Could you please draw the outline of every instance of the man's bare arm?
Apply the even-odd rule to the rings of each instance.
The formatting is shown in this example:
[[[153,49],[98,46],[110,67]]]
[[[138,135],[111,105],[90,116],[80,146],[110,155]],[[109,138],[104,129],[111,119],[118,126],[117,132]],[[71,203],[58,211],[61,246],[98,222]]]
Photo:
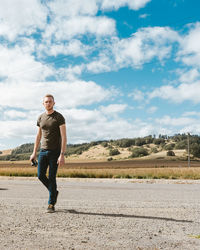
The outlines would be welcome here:
[[[37,150],[39,146],[42,134],[42,131],[40,127],[38,127],[38,132],[37,133],[35,142],[33,152],[31,156],[30,155],[30,160],[36,160],[37,154]]]
[[[66,131],[66,125],[64,124],[59,127],[60,128],[61,140],[61,151],[60,155],[58,159],[58,162],[59,166],[64,164],[65,162],[64,154],[66,149],[67,140]]]

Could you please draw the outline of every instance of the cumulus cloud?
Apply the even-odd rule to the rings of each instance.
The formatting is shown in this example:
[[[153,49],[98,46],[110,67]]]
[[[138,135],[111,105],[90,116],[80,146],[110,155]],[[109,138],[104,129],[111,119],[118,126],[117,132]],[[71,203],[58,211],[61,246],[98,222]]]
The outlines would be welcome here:
[[[195,66],[199,67],[200,65],[200,42],[199,44],[200,36],[200,22],[198,22],[194,24],[190,24],[188,34],[182,36],[182,38],[180,41],[180,49],[177,55],[177,60],[181,61],[185,64],[191,66]]]
[[[5,78],[9,78],[10,80],[14,79],[16,80],[17,79],[29,81],[33,80],[37,81],[41,80],[45,80],[46,77],[52,74],[53,70],[47,66],[42,64],[41,62],[35,60],[34,56],[29,53],[29,50],[28,52],[22,47],[17,46],[13,48],[10,48],[0,45],[0,59],[1,57],[0,66],[0,77]]]
[[[88,53],[90,48],[89,46],[84,44],[80,41],[76,39],[73,39],[66,43],[60,43],[62,42],[56,43],[52,43],[46,44],[45,42],[39,45],[39,47],[37,53],[43,57],[48,56],[52,56],[56,57],[58,55],[71,55],[75,57],[83,57]]]
[[[14,120],[16,121],[0,121],[0,127],[3,132],[4,130],[4,132],[0,134],[0,139],[8,138],[12,138],[12,140],[15,140],[17,138],[21,138],[21,140],[28,138],[32,136],[33,137],[36,132],[36,128],[35,123],[34,121],[24,120],[23,122],[19,120],[18,121]]]
[[[101,52],[99,55],[86,65],[86,69],[94,73],[107,72],[111,71],[115,71],[121,68],[127,67],[131,67],[139,69],[142,68],[143,64],[147,63],[156,58],[163,63],[164,59],[168,59],[171,55],[174,43],[178,43],[181,37],[177,32],[168,27],[150,27],[146,28],[142,28],[137,31],[129,38],[120,39],[114,36],[109,42],[100,44],[101,48]]]
[[[200,71],[199,73],[198,69],[194,68],[193,69],[187,70],[178,70],[178,75],[180,75],[179,80],[180,82],[185,83],[191,83],[198,79],[200,76]]]
[[[152,0],[102,0],[101,8],[104,10],[109,10],[114,9],[116,10],[120,8],[121,7],[128,6],[130,9],[137,10],[144,7],[147,3],[151,1]]]
[[[68,17],[84,15],[90,15],[92,16],[96,14],[98,10],[98,7],[97,0],[83,0],[85,1],[79,0],[58,0],[60,1],[55,0],[53,1],[49,1],[47,4],[50,9],[52,14],[51,13],[52,16],[65,17],[67,16]]]
[[[132,98],[136,101],[143,101],[145,97],[145,93],[142,92],[142,91],[135,89],[130,95],[129,93],[129,97],[134,97]]]
[[[101,106],[100,109],[103,114],[108,115],[113,115],[115,116],[120,113],[124,112],[127,107],[127,105],[125,104],[111,104],[107,106]]]
[[[0,36],[4,37],[10,41],[14,41],[17,36],[20,35],[29,35],[36,31],[38,29],[44,29],[46,23],[47,13],[47,9],[41,3],[39,0],[19,0],[15,1],[11,0],[1,0],[0,17],[1,22],[0,23]]]
[[[100,55],[98,59],[96,59],[91,62],[87,64],[86,65],[86,69],[91,72],[95,73],[106,72],[112,71],[115,67],[113,64],[112,60],[106,55],[104,54],[105,55]]]
[[[90,105],[94,103],[97,103],[111,97],[112,95],[111,91],[103,88],[92,81],[86,82],[79,80],[72,82],[32,82],[31,84],[24,82],[12,82],[6,83],[0,82],[0,105],[2,106],[15,107],[29,109],[36,109],[40,108],[43,96],[47,93],[52,93],[55,97],[56,102],[56,106],[60,108],[67,107],[76,107],[82,105]]]
[[[200,82],[198,81],[195,82],[190,84],[188,83],[183,83],[177,86],[165,85],[155,89],[150,93],[149,92],[149,97],[150,99],[155,98],[160,98],[164,99],[169,100],[176,103],[180,103],[184,101],[191,101],[195,103],[199,103],[200,101],[200,94],[199,96],[200,90]]]
[[[9,110],[5,112],[5,117],[8,119],[14,119],[23,118],[21,119],[26,118],[26,114],[24,112],[20,111],[13,110]]]
[[[55,34],[55,38],[65,40],[70,38],[87,32],[98,36],[114,34],[115,30],[115,24],[113,20],[105,17],[99,17],[95,16],[99,9],[106,10],[114,9],[116,10],[127,5],[130,9],[137,10],[145,6],[151,0],[105,0],[101,1],[97,0],[62,0],[56,1],[56,0],[44,2],[39,0],[28,0],[30,1],[22,0],[1,0],[0,17],[0,36],[2,36],[10,41],[13,41],[21,35],[30,35],[38,31],[45,31],[45,38],[51,39],[52,35]]]
[[[114,139],[125,137],[135,137],[148,135],[153,133],[154,127],[149,123],[136,119],[131,121],[127,121],[117,116],[113,116],[111,117],[106,115],[113,113],[122,112],[126,107],[126,105],[111,104],[111,105],[102,107],[102,106],[92,110],[80,108],[81,109],[74,108],[64,109],[62,108],[61,112],[56,106],[56,110],[62,113],[66,119],[67,125],[68,143],[80,143],[93,140]],[[9,140],[9,138],[12,138],[12,142],[21,140],[21,143],[29,142],[33,142],[35,137],[37,128],[36,124],[36,120],[40,113],[45,111],[39,111],[32,113],[28,112],[27,117],[22,122],[19,120],[14,120],[0,121],[0,126],[4,133],[1,133],[0,138],[2,140]]]
[[[200,132],[200,122],[199,115],[197,115],[195,119],[194,116],[192,119],[191,114],[187,113],[188,114],[184,113],[179,117],[171,117],[168,115],[167,115],[155,120],[155,127],[159,127],[162,128],[163,131],[166,131],[166,133],[162,133],[160,134],[164,134],[173,135],[179,133],[186,133],[199,134]]]
[[[156,122],[163,125],[172,126],[185,126],[193,123],[197,121],[196,120],[192,118],[185,117],[173,118],[167,115],[162,118],[156,119]]]
[[[73,17],[69,19],[67,18],[56,18],[56,20],[47,26],[42,38],[51,40],[52,38],[56,41],[68,40],[77,37],[77,36],[89,34],[97,36],[110,36],[115,34],[115,21],[112,19],[103,16],[99,17],[83,16],[76,16],[78,17]]]
[[[152,106],[148,108],[147,111],[149,114],[152,114],[156,112],[158,108],[159,107],[153,106]]]
[[[199,117],[200,116],[200,112],[194,111],[186,111],[188,112],[185,112],[184,111],[183,116],[195,116]]]
[[[85,65],[83,64],[79,65],[72,66],[70,65],[67,69],[65,68],[60,68],[57,72],[60,78],[61,76],[61,79],[65,79],[69,81],[75,81],[81,74],[85,68]]]
[[[65,116],[67,117],[68,123],[68,129],[69,133],[68,134],[69,141],[79,143],[87,141],[98,140],[111,139],[115,139],[125,137],[135,137],[147,135],[153,133],[154,127],[150,124],[137,119],[129,122],[117,116],[111,117],[113,118],[108,117],[105,113],[105,109],[101,107],[93,110],[77,109],[72,109],[64,111]]]
[[[113,47],[113,52],[115,59],[116,63],[121,67],[130,66],[137,68],[141,67],[145,62],[148,62],[154,58],[158,58],[161,62],[164,59],[169,57],[172,47],[172,43],[179,41],[180,38],[177,32],[174,31],[168,27],[149,27],[147,28],[143,28],[134,33],[131,38],[122,39],[118,41],[116,41]]]

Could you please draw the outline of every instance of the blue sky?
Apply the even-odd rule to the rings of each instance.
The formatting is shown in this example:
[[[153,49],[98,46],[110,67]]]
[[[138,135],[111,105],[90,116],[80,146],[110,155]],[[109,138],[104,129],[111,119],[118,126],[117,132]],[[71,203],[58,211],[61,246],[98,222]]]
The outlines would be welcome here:
[[[34,142],[37,129],[36,124],[37,117],[43,112],[42,99],[46,93],[54,94],[56,103],[55,109],[64,115],[67,123],[68,143],[79,143],[97,140],[122,138],[164,134],[173,135],[177,133],[187,133],[200,134],[200,113],[199,109],[200,99],[200,20],[199,12],[200,2],[196,0],[60,0],[52,1],[36,0],[2,0],[0,12],[0,144],[0,150],[12,148],[24,143]]]

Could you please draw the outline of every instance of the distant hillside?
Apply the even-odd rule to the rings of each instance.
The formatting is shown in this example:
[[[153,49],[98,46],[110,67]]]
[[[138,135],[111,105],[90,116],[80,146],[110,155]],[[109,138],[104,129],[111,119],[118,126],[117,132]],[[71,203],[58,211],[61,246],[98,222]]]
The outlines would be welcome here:
[[[173,136],[161,135],[157,138],[151,135],[145,137],[131,138],[126,138],[115,140],[111,140],[95,141],[88,143],[77,144],[73,144],[67,145],[67,149],[65,155],[68,159],[75,160],[82,160],[86,159],[91,160],[115,160],[135,158],[142,157],[146,159],[157,159],[166,157],[170,157],[177,158],[183,160],[187,158],[188,135],[184,134],[178,134]],[[6,154],[3,150],[0,156],[0,160],[16,161],[17,160],[28,160],[33,150],[34,144],[29,142],[28,144],[24,144],[14,149],[10,153]],[[200,158],[200,136],[196,135],[189,136],[190,142],[190,153],[193,158]]]

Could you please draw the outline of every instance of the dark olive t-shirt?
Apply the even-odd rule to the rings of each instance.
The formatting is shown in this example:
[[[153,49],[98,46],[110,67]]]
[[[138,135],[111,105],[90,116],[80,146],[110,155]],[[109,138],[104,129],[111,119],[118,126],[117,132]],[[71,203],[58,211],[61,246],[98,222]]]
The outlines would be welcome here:
[[[60,149],[61,147],[61,138],[59,125],[60,126],[64,124],[65,124],[65,118],[59,112],[55,111],[51,114],[48,114],[44,113],[40,115],[37,121],[37,126],[39,126],[41,128],[42,132],[41,145],[41,149],[46,149],[53,150]]]

